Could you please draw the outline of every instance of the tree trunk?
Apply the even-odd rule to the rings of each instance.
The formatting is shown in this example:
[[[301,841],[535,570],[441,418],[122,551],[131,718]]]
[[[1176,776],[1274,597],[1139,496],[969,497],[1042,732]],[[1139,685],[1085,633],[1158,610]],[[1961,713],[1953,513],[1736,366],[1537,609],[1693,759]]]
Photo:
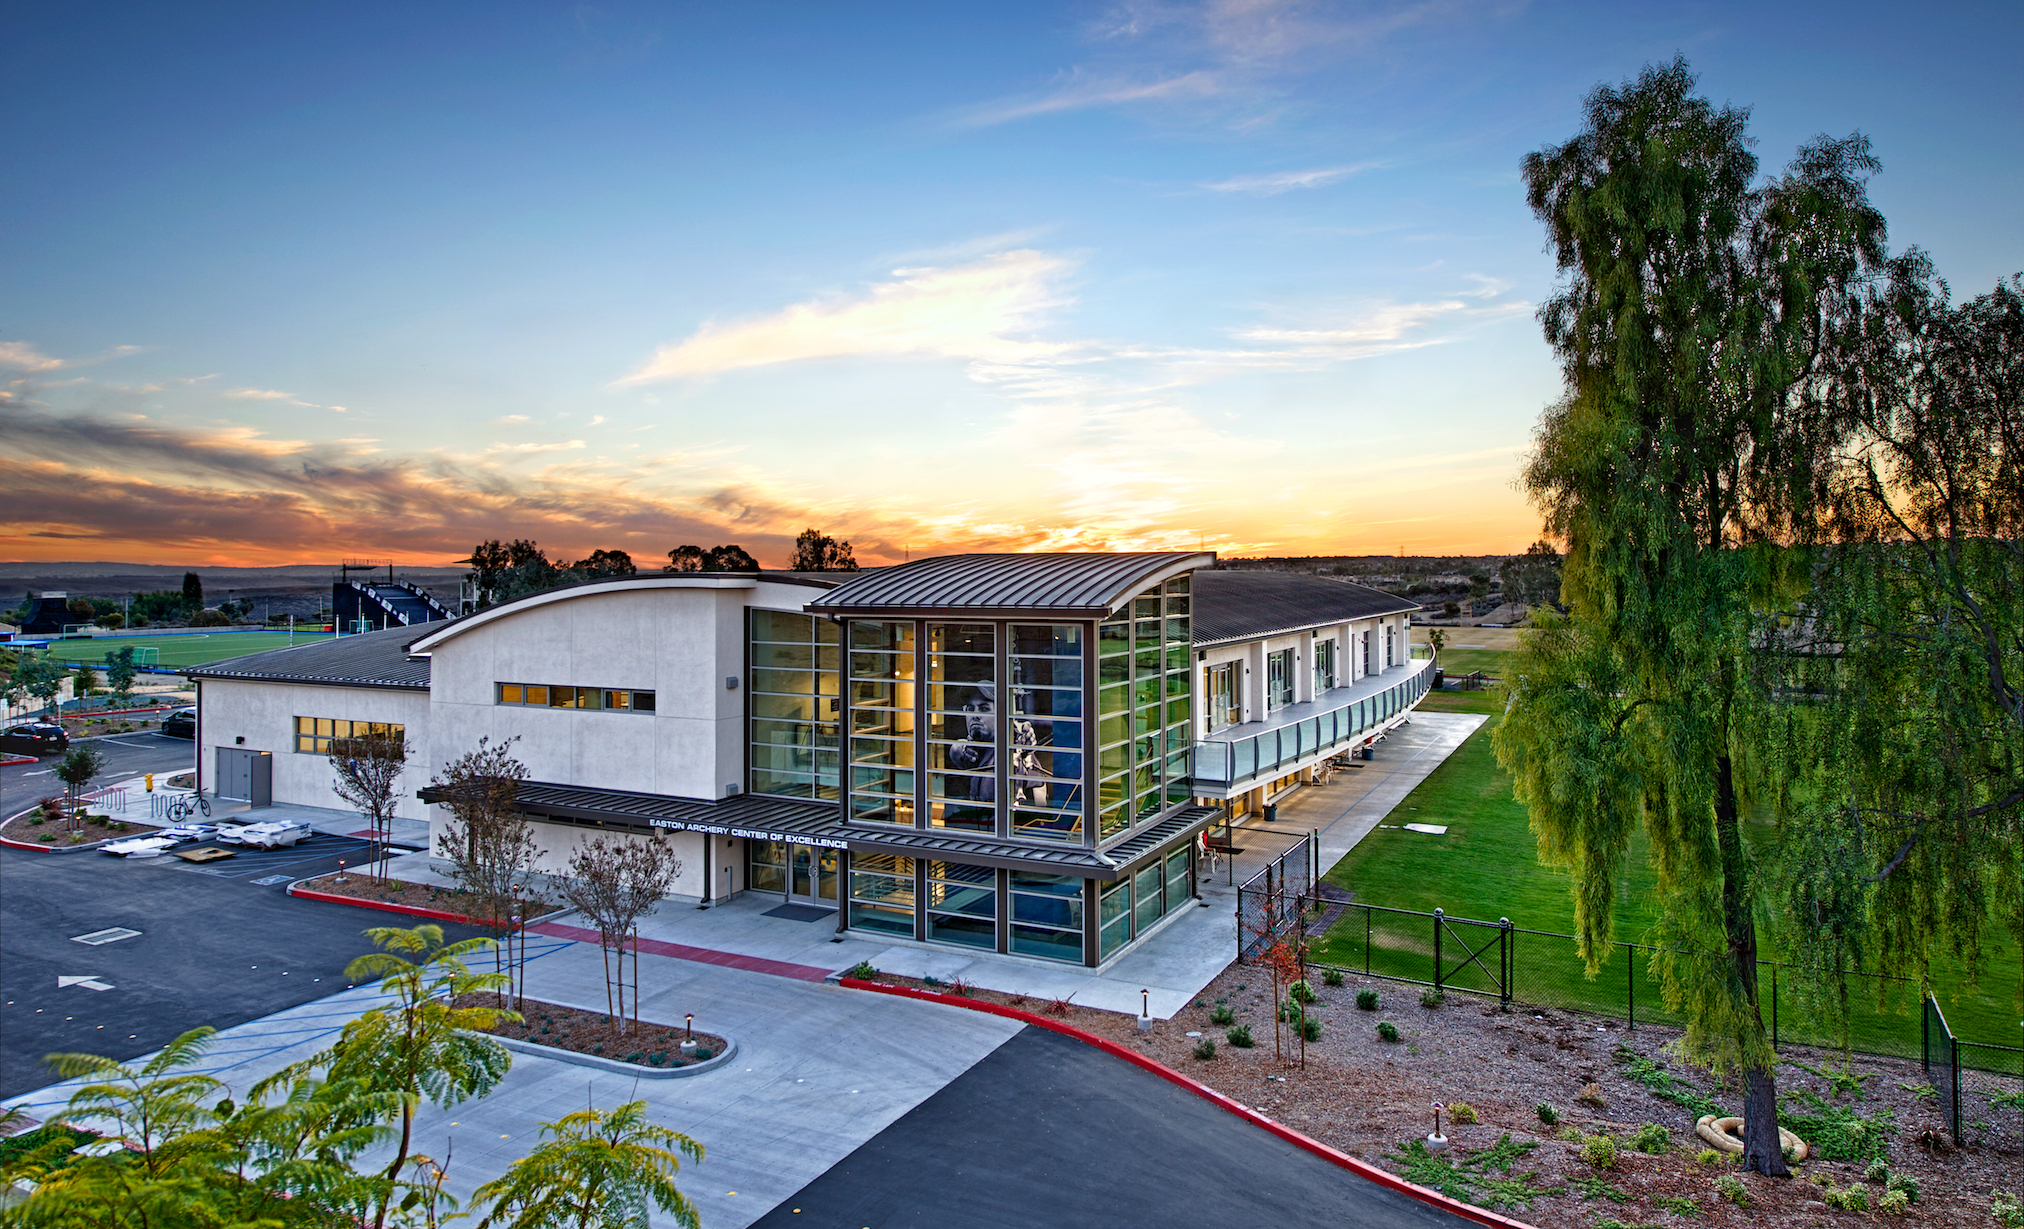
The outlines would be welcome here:
[[[376,1229],[383,1229],[395,1182],[410,1150],[414,1110],[413,1103],[404,1100],[403,1107],[401,1139],[396,1157],[386,1172],[389,1185],[379,1204],[374,1223]]]
[[[1758,1041],[1762,1043],[1764,1030],[1758,995],[1757,940],[1749,900],[1746,860],[1741,837],[1732,758],[1725,755],[1717,759],[1716,826],[1723,873],[1722,903],[1724,924],[1734,973],[1747,1001],[1750,1023]],[[1743,1166],[1769,1176],[1790,1176],[1782,1152],[1777,1119],[1776,1078],[1773,1066],[1745,1066],[1745,1129]]]

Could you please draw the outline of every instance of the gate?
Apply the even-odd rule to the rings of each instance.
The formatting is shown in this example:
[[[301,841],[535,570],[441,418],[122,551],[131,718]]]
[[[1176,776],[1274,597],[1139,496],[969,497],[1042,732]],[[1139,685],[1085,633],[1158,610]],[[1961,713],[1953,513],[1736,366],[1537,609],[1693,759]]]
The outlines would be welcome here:
[[[1318,845],[1311,833],[1259,870],[1238,888],[1238,963],[1249,962],[1281,939],[1301,933],[1309,911],[1318,905],[1315,865]]]

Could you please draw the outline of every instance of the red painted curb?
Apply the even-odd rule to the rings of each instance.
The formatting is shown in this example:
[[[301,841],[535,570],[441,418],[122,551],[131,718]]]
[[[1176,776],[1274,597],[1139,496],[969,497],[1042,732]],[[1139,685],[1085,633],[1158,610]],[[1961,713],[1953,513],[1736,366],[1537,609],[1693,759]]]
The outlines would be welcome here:
[[[39,762],[38,757],[28,756],[14,756],[0,759],[0,766],[9,766]]]
[[[1281,1139],[1372,1182],[1471,1221],[1498,1229],[1532,1229],[1536,1227],[1449,1197],[1437,1191],[1411,1183],[1383,1169],[1352,1157],[1252,1110],[1221,1093],[1173,1069],[1101,1037],[1065,1023],[1016,1008],[949,995],[845,977],[837,983],[845,987],[878,992],[976,1010],[1040,1026],[1084,1042],[1146,1070],[1192,1092]]]
[[[36,843],[28,843],[0,836],[0,846],[29,851],[51,853],[58,852],[55,846]]]

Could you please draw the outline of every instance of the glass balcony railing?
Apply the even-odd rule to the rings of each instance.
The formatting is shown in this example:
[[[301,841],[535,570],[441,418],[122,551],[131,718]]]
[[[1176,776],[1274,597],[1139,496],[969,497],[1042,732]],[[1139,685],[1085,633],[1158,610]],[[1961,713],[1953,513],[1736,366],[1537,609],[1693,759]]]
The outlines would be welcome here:
[[[1282,775],[1315,758],[1344,749],[1413,706],[1427,692],[1432,680],[1432,661],[1414,659],[1349,687],[1332,690],[1315,700],[1280,710],[1268,721],[1232,727],[1194,745],[1193,778],[1198,784],[1222,789],[1258,778]]]

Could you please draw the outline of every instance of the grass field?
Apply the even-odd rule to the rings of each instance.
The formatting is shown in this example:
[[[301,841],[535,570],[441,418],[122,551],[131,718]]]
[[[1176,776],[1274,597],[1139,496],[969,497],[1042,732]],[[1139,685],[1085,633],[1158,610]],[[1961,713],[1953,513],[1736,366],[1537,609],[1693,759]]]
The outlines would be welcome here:
[[[1501,715],[1503,701],[1495,692],[1430,694],[1423,710],[1481,712],[1491,719],[1403,801],[1393,820],[1447,825],[1445,837],[1377,828],[1328,873],[1327,880],[1356,893],[1356,902],[1489,921],[1508,916],[1520,929],[1572,933],[1572,903],[1567,874],[1541,866],[1525,810],[1511,795],[1509,777],[1496,765],[1489,738]],[[1571,941],[1519,934],[1514,940],[1514,994],[1522,1000],[1623,1015],[1633,992],[1639,1020],[1663,1018],[1659,992],[1639,955],[1632,987],[1623,949],[1615,949],[1594,981],[1585,976]],[[1314,950],[1315,960],[1431,981],[1432,922],[1351,908]],[[1986,950],[1982,984],[1969,990],[1947,969],[1937,976],[1939,999],[1956,1034],[1964,1040],[2020,1045],[2016,1005],[2021,958],[2015,944],[2001,938]],[[1881,1013],[1874,1007],[1872,982],[1850,1009],[1855,1045],[1884,1052],[1916,1053],[1920,1034],[1915,995],[1893,990],[1889,1007]],[[1619,941],[1640,942],[1648,929],[1653,879],[1641,834],[1635,839],[1618,886],[1614,933]],[[1781,1039],[1823,1043],[1832,1038],[1809,1034],[1820,1013],[1805,1011],[1781,986]],[[1464,928],[1444,938],[1445,963],[1452,967],[1455,941],[1477,944],[1494,936],[1490,930]],[[1482,973],[1468,969],[1455,984],[1488,988]],[[1753,841],[1773,838],[1769,824],[1752,824]]]
[[[97,638],[53,641],[49,647],[57,660],[73,664],[86,663],[100,665],[111,654],[126,646],[156,649],[158,658],[153,664],[165,667],[204,665],[229,658],[290,646],[291,632],[195,631],[183,634]],[[293,644],[299,646],[331,638],[330,633],[292,632]]]

